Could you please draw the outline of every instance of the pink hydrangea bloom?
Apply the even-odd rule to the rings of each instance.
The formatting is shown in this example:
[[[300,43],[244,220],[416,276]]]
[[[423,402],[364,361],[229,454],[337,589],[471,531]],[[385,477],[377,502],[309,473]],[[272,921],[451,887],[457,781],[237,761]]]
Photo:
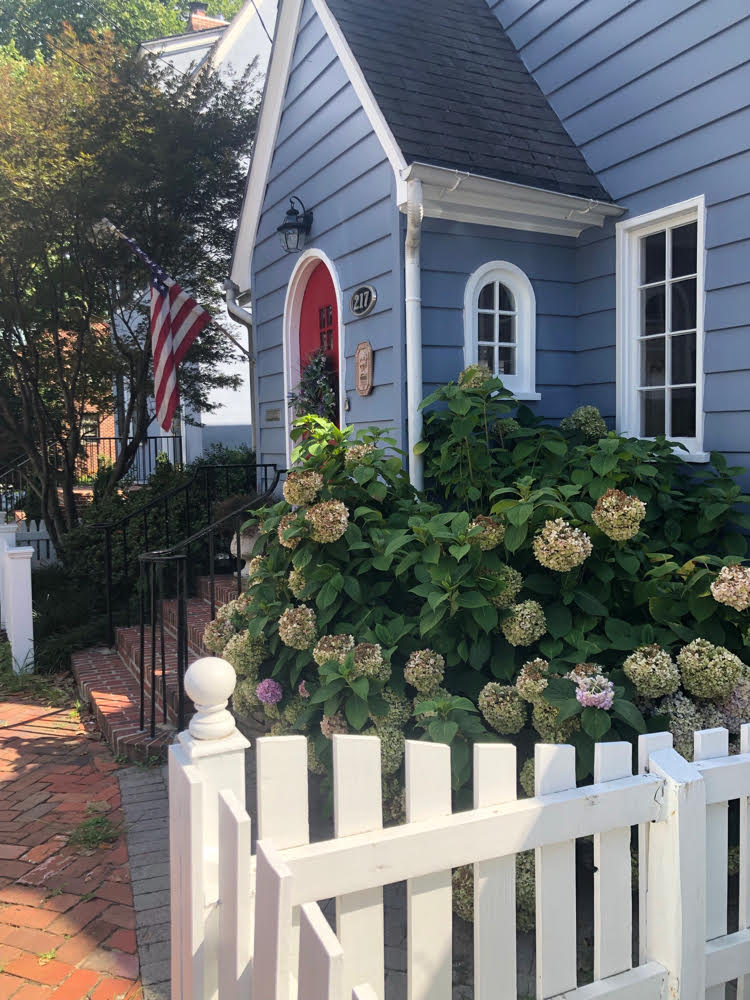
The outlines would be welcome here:
[[[614,698],[614,684],[609,680],[600,674],[590,676],[583,676],[576,679],[576,698],[583,707],[592,707],[605,710],[609,710],[612,706]]]
[[[303,698],[310,698],[310,693],[307,689],[305,680],[302,680],[298,687],[298,691],[299,695]]]
[[[276,704],[281,701],[283,694],[282,688],[280,684],[272,679],[268,678],[259,683],[256,689],[256,696],[263,704]]]

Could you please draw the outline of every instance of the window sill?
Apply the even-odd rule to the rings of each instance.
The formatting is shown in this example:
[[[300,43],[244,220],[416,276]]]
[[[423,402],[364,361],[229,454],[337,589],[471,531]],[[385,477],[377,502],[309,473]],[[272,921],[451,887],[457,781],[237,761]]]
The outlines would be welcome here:
[[[516,399],[520,401],[539,401],[542,397],[540,393],[534,392],[515,392],[511,389]]]
[[[676,447],[674,454],[681,458],[687,463],[700,464],[708,463],[711,458],[710,453],[701,451],[699,452],[686,452]]]

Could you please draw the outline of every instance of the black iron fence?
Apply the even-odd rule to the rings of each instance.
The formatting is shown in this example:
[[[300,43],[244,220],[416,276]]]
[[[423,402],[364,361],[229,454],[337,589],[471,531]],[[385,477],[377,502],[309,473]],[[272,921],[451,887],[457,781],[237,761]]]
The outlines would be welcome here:
[[[140,569],[138,586],[140,613],[139,680],[140,686],[140,729],[146,729],[146,706],[149,702],[149,728],[152,739],[156,735],[157,714],[166,724],[168,717],[170,663],[167,648],[175,648],[167,639],[167,633],[171,631],[176,644],[174,705],[178,731],[185,728],[185,706],[184,677],[188,661],[188,598],[196,592],[200,577],[208,577],[208,593],[212,619],[216,612],[216,584],[217,568],[223,580],[231,573],[236,594],[241,594],[243,585],[242,528],[253,510],[265,505],[270,500],[279,482],[280,472],[273,466],[258,466],[266,472],[265,487],[256,497],[167,549],[144,553],[139,556]],[[171,611],[171,621],[167,623],[166,608]],[[227,557],[233,547],[232,563]]]

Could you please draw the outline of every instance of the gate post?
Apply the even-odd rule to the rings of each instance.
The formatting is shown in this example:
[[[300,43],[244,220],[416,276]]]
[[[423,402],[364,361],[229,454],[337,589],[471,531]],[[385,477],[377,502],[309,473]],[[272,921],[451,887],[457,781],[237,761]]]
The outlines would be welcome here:
[[[705,1000],[706,912],[706,802],[704,781],[697,768],[686,761],[674,749],[662,749],[649,754],[649,772],[664,779],[662,819],[651,824],[648,848],[646,958],[664,966],[668,973],[669,996],[675,1000]]]
[[[228,662],[219,658],[207,657],[195,661],[185,673],[185,691],[195,705],[196,712],[186,731],[179,734],[177,743],[169,751],[170,859],[172,996],[176,1000],[215,1000],[218,996],[219,938],[218,879],[220,794],[230,791],[244,807],[245,797],[245,752],[250,744],[236,728],[234,718],[225,707],[236,685],[236,674]]]

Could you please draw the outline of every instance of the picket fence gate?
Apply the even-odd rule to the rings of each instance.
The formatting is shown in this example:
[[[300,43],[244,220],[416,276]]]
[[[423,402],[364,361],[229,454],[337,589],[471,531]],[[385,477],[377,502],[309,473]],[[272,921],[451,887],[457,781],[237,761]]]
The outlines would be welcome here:
[[[662,1000],[724,1000],[727,984],[736,980],[738,1000],[750,1000],[750,824],[750,725],[742,726],[740,755],[730,756],[726,729],[713,729],[695,733],[695,763],[689,763],[672,748],[670,733],[640,737],[638,774],[633,776],[629,743],[603,743],[596,746],[594,785],[576,789],[574,747],[540,744],[535,749],[536,798],[516,800],[516,748],[503,743],[474,746],[474,809],[452,814],[449,746],[411,740],[406,747],[406,823],[382,829],[379,739],[366,736],[333,737],[334,839],[309,844],[307,742],[302,735],[257,740],[258,845],[251,855],[251,820],[244,807],[244,758],[248,745],[225,706],[236,681],[229,663],[208,657],[191,665],[184,684],[198,711],[169,753],[173,1000],[384,1000],[383,885],[407,882],[408,1000],[450,1000],[452,992],[452,868],[474,864],[474,997],[478,1000],[516,999],[515,853],[534,848],[536,865],[536,972],[538,1000]],[[577,987],[575,840],[594,835],[594,983]],[[728,802],[740,800],[739,931],[727,933]],[[631,827],[638,825],[640,964],[632,968]],[[322,915],[320,900],[336,899],[336,934]]]

